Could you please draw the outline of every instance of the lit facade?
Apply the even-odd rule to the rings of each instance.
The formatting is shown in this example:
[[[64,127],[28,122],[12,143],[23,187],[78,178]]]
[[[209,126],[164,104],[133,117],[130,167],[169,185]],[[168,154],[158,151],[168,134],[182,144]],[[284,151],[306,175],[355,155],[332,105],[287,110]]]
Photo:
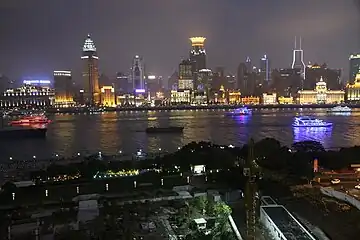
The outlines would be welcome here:
[[[189,90],[172,90],[171,93],[170,100],[171,104],[190,104],[192,99],[191,96],[192,96],[192,92]]]
[[[98,59],[95,45],[89,34],[83,46],[83,56],[80,58],[83,60],[84,64],[83,78],[84,82],[84,98],[85,104],[90,105],[98,105],[100,102],[100,95],[99,80]]]
[[[272,94],[267,93],[263,93],[263,98],[262,98],[264,106],[265,105],[272,105],[277,104],[277,94],[275,93],[270,93]]]
[[[19,88],[6,90],[0,97],[0,106],[5,108],[10,107],[8,108],[15,107],[43,107],[50,106],[54,104],[55,96],[55,91],[47,87],[39,87],[26,85]]]
[[[258,97],[253,96],[250,96],[246,97],[242,97],[241,99],[241,103],[247,105],[256,105],[260,104],[260,98]]]
[[[197,89],[197,84],[198,74],[199,70],[204,69],[206,69],[206,53],[204,45],[206,38],[202,37],[192,37],[190,38],[191,44],[190,59],[192,66],[192,72],[194,84],[194,89]]]
[[[116,106],[115,90],[114,87],[110,86],[103,86],[101,89],[101,104],[104,106],[112,107]]]
[[[73,88],[72,78],[71,71],[54,71],[53,75],[54,75],[55,98],[55,105],[59,107],[65,107],[74,105]]]
[[[352,102],[359,102],[360,100],[360,72],[359,69],[355,79],[354,83],[347,84],[346,89],[346,91],[347,101]]]
[[[278,103],[281,104],[292,104],[294,103],[293,98],[294,97],[290,97],[280,96],[278,99]]]
[[[230,104],[237,104],[241,103],[241,92],[239,91],[228,91],[228,101],[226,101]]]
[[[301,104],[329,104],[340,103],[344,102],[345,95],[345,91],[341,90],[329,90],[328,91],[326,82],[323,81],[322,77],[321,77],[319,82],[316,83],[316,86],[314,90],[302,90],[298,92],[298,103]]]
[[[179,65],[179,74],[178,85],[178,89],[185,89],[192,90],[194,89],[194,85],[192,68],[192,64],[190,60],[183,60]]]

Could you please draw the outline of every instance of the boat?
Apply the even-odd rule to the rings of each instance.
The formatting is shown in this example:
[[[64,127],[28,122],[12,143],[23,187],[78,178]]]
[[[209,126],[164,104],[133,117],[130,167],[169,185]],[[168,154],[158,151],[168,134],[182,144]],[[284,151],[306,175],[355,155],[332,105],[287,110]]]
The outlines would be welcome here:
[[[350,112],[353,110],[347,106],[337,106],[335,107],[334,107],[327,111],[330,112]]]
[[[228,116],[234,116],[243,115],[247,115],[251,114],[251,109],[249,109],[246,107],[241,107],[243,108],[238,108],[233,111],[227,113]]]
[[[9,125],[13,126],[16,125],[32,125],[45,124],[49,124],[51,121],[44,115],[29,115],[31,116],[26,116],[17,120],[11,121],[10,121]]]
[[[152,127],[146,128],[146,133],[182,133],[184,128],[185,127],[172,126],[170,127]]]
[[[294,119],[294,123],[291,125],[294,127],[331,127],[332,125],[332,123],[323,121],[324,120],[317,119],[313,117],[306,116],[303,116],[299,117],[295,117]]]
[[[14,127],[7,127],[0,129],[0,139],[4,140],[13,139],[17,139],[17,140],[25,138],[46,138],[47,128],[32,128]]]

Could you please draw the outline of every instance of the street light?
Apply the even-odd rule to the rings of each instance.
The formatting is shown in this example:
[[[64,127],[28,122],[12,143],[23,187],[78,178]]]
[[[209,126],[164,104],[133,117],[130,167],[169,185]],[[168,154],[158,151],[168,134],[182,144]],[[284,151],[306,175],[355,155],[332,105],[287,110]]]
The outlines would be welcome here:
[[[165,179],[161,178],[161,186],[165,185],[164,184],[164,180]]]
[[[13,191],[12,195],[12,199],[15,200],[15,193]]]
[[[77,186],[76,189],[77,194],[79,194],[79,186]]]
[[[82,155],[78,152],[77,155],[78,156]]]
[[[135,181],[133,183],[135,189],[137,186],[137,182]]]
[[[162,151],[161,147],[160,149],[159,147],[159,151]]]
[[[46,188],[45,192],[45,196],[48,197],[48,190]]]
[[[33,159],[36,159],[36,156],[34,154]]]
[[[182,148],[180,147],[176,148],[179,150]]]
[[[119,150],[119,154],[122,154],[122,150]]]
[[[9,160],[13,160],[13,159],[10,155]]]

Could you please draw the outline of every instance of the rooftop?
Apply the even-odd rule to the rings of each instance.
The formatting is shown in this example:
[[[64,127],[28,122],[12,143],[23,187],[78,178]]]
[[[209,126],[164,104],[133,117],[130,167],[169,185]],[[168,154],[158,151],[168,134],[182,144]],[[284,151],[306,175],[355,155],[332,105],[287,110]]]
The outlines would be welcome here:
[[[274,206],[275,205],[269,206],[262,206],[262,207],[266,213],[277,227],[283,234],[287,240],[316,240],[302,225],[302,224],[295,219],[283,206],[278,205]]]

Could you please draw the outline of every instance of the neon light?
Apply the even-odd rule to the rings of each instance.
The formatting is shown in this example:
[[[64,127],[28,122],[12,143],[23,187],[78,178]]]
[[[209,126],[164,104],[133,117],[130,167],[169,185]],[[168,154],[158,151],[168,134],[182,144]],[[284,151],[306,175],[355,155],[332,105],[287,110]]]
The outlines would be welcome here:
[[[156,79],[156,76],[155,75],[152,75],[148,76],[149,81],[150,80],[152,80]]]
[[[23,84],[30,84],[28,85],[37,84],[49,84],[52,82],[49,80],[25,80],[24,79]]]
[[[295,117],[294,119],[294,123],[291,125],[294,127],[304,127],[308,128],[319,127],[331,127],[332,125],[332,123],[323,121],[323,120],[318,119],[310,117],[304,116],[302,117]]]
[[[145,89],[136,89],[135,92],[138,93],[145,93],[146,92]]]

